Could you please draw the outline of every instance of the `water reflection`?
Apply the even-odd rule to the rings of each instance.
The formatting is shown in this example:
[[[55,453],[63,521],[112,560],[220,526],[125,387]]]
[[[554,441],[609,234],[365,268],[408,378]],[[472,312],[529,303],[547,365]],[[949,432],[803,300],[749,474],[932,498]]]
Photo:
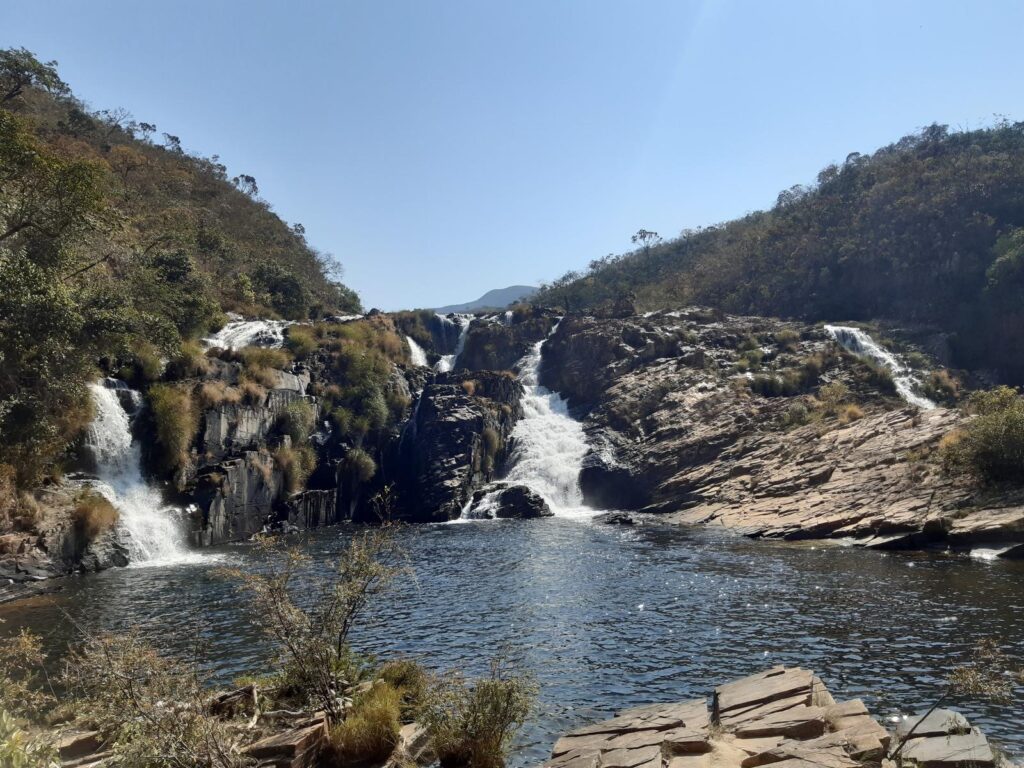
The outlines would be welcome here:
[[[485,673],[488,659],[502,647],[536,674],[542,686],[540,709],[524,733],[513,766],[533,765],[543,759],[556,735],[578,723],[632,705],[704,695],[709,685],[780,663],[812,667],[843,698],[861,697],[880,718],[929,705],[949,668],[965,658],[973,642],[982,637],[1002,637],[1018,659],[1024,656],[1024,563],[977,562],[937,556],[890,556],[850,549],[751,542],[710,532],[648,526],[625,529],[569,520],[532,521],[498,521],[406,529],[402,534],[416,578],[377,610],[353,637],[362,650],[384,655],[398,652],[416,656],[434,668],[460,666],[472,673]],[[218,577],[215,563],[168,568],[124,569],[69,580],[57,596],[0,607],[1,633],[29,625],[45,635],[49,649],[60,650],[74,635],[70,619],[93,628],[137,627],[165,649],[193,648],[196,635],[210,651],[209,666],[223,681],[259,667],[268,653],[258,629],[248,622],[232,586]],[[1013,754],[1024,755],[1018,710],[960,702],[965,712]],[[316,567],[323,567],[344,543],[344,528],[315,533],[307,540]],[[222,548],[225,558],[249,563],[253,556],[246,546]]]

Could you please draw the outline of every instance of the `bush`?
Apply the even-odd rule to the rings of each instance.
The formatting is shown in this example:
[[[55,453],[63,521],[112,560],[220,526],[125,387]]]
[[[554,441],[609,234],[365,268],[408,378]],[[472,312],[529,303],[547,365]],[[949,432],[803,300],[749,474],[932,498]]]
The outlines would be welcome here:
[[[281,445],[273,454],[274,462],[284,475],[285,489],[290,493],[296,493],[305,487],[306,482],[316,466],[316,452],[307,444],[297,446],[291,446]]]
[[[289,404],[279,416],[277,426],[281,433],[290,437],[293,446],[299,446],[307,442],[314,428],[316,415],[314,408],[308,401],[298,400]]]
[[[291,352],[296,359],[301,360],[310,357],[317,349],[319,345],[313,327],[306,325],[291,325],[286,329],[285,344],[286,348]]]
[[[810,420],[810,413],[807,407],[802,403],[798,402],[792,404],[782,416],[780,420],[781,426],[786,429],[806,425]]]
[[[385,663],[379,671],[378,675],[380,679],[392,685],[401,693],[402,703],[402,722],[412,722],[416,717],[426,698],[428,683],[427,674],[419,663],[411,659],[397,659]]]
[[[781,347],[789,351],[795,351],[800,340],[800,334],[792,329],[787,328],[781,330],[775,334],[775,342]]]
[[[21,729],[13,716],[0,707],[0,766],[7,768],[58,768],[61,764],[57,751],[53,745],[38,737],[34,737]]]
[[[243,392],[237,388],[231,386],[222,381],[216,380],[202,382],[197,391],[197,394],[200,406],[204,409],[218,407],[224,405],[232,405],[240,403],[243,398]]]
[[[169,474],[188,466],[190,462],[190,447],[199,427],[199,417],[190,395],[182,389],[172,384],[161,383],[151,386],[148,392],[148,398],[156,433],[157,455],[158,464],[161,470]]]
[[[397,744],[401,725],[400,721],[402,698],[400,691],[389,682],[378,680],[365,692],[357,696],[344,720],[331,729],[329,745],[326,751],[325,764],[339,768],[382,762],[389,757]]]
[[[946,369],[941,369],[931,372],[921,387],[922,393],[927,397],[935,402],[947,405],[955,405],[961,397],[962,383],[959,378]]]
[[[990,391],[973,393],[967,401],[966,410],[975,417],[962,428],[946,435],[940,443],[940,455],[943,467],[947,472],[968,474],[986,482],[1007,481],[1024,482],[1024,399],[1013,389],[1004,386]]]
[[[450,675],[439,682],[428,698],[422,719],[432,735],[434,751],[442,768],[502,768],[512,739],[530,712],[537,689],[531,680],[522,676],[508,675],[501,660],[492,661],[491,674],[470,684],[458,675]]]
[[[377,465],[374,459],[364,450],[360,448],[353,448],[345,455],[345,465],[356,479],[361,483],[367,483],[374,477],[377,471]]]
[[[119,512],[108,499],[97,492],[92,490],[84,490],[75,498],[75,505],[72,511],[72,520],[78,531],[86,540],[90,541],[113,528],[119,519]]]
[[[173,378],[180,379],[202,377],[210,371],[210,361],[201,345],[195,341],[185,341],[181,346],[179,354],[169,364],[169,371]]]
[[[816,398],[820,401],[825,412],[830,415],[837,413],[841,404],[845,400],[849,393],[848,387],[841,382],[836,381],[820,387]]]
[[[847,424],[860,419],[863,418],[864,414],[863,410],[856,404],[849,404],[841,408],[838,421],[842,424]]]
[[[475,380],[466,380],[461,383],[461,387],[467,395],[471,397],[475,395],[478,387],[478,382]]]

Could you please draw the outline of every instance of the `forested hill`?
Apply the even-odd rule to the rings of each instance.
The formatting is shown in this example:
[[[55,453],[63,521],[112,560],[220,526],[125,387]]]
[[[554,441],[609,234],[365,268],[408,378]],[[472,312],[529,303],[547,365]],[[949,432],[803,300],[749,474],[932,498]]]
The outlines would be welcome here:
[[[830,165],[821,171],[813,187],[796,186],[780,194],[775,207],[730,222],[683,233],[679,238],[663,242],[653,233],[640,231],[635,251],[594,261],[585,273],[571,272],[543,288],[533,301],[580,310],[633,294],[641,308],[652,309],[691,303],[715,306],[730,312],[824,320],[888,319],[933,326],[953,334],[952,345],[960,367],[999,369],[1010,381],[1024,382],[1024,123],[1000,123],[988,129],[951,133],[943,126],[932,126],[869,155],[851,154],[842,165]]]
[[[42,63],[24,49],[0,50],[0,434],[0,466],[16,467],[20,482],[33,482],[89,419],[86,381],[105,373],[139,377],[159,370],[159,359],[176,357],[182,345],[223,323],[226,309],[254,315],[295,319],[359,310],[358,296],[335,279],[339,271],[331,260],[308,245],[301,224],[287,225],[258,195],[257,180],[244,174],[231,178],[216,156],[208,158],[187,154],[180,138],[121,110],[93,112],[63,83],[54,62]]]

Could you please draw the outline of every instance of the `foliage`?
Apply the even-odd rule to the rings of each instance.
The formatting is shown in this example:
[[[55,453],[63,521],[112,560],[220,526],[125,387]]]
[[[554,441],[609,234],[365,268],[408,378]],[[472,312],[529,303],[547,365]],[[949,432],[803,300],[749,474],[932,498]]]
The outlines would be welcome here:
[[[315,425],[315,407],[305,400],[296,400],[288,405],[278,418],[278,428],[282,435],[288,435],[293,446],[299,446],[307,442]]]
[[[378,468],[374,459],[364,450],[358,447],[350,449],[344,459],[345,465],[354,478],[360,483],[367,483],[375,476]]]
[[[53,745],[38,737],[34,737],[22,729],[9,713],[0,706],[0,764],[6,768],[59,768],[61,762]]]
[[[286,490],[290,493],[296,493],[304,488],[306,483],[316,466],[316,453],[308,443],[296,446],[288,445],[281,445],[273,453],[274,464],[283,472]]]
[[[391,685],[401,693],[401,717],[404,722],[412,722],[425,701],[428,688],[428,677],[422,666],[414,660],[405,658],[400,658],[384,663],[378,671],[378,677]]]
[[[72,520],[80,534],[89,541],[112,529],[117,523],[119,516],[118,511],[108,499],[94,490],[88,489],[79,493],[75,499],[75,505],[72,511]]]
[[[36,635],[24,629],[18,635],[6,641],[3,654],[0,654],[0,710],[15,718],[26,718],[38,715],[52,699],[39,687],[38,672],[44,660],[41,639]]]
[[[356,682],[351,673],[353,666],[348,641],[350,631],[369,605],[382,596],[402,570],[395,562],[399,554],[392,529],[387,526],[354,534],[331,572],[308,572],[309,556],[297,549],[284,549],[274,540],[262,539],[258,544],[266,560],[262,570],[238,569],[228,571],[248,597],[258,624],[275,645],[281,678],[288,681],[298,699],[326,712],[333,724],[341,721],[352,688]]]
[[[537,688],[530,678],[510,674],[500,657],[492,662],[489,676],[469,683],[461,675],[451,674],[439,681],[429,695],[421,719],[431,732],[434,750],[442,768],[503,768],[506,754],[512,739],[531,711]]]
[[[1024,482],[1024,398],[1011,388],[1003,386],[993,390],[975,392],[968,398],[965,410],[974,416],[964,427],[946,436],[940,445],[940,455],[944,469],[949,472],[970,474],[985,482],[1007,481]]]
[[[954,405],[961,399],[963,384],[960,378],[946,369],[931,371],[921,387],[922,393],[931,400],[949,406]]]
[[[382,762],[389,757],[397,744],[401,725],[400,721],[402,698],[400,690],[386,681],[380,680],[355,697],[353,704],[345,719],[331,728],[325,763],[341,768]]]
[[[0,462],[14,466],[20,487],[32,487],[59,465],[90,419],[87,384],[101,365],[141,385],[159,378],[159,358],[177,358],[198,375],[202,361],[191,348],[178,353],[180,345],[222,323],[222,308],[299,319],[334,311],[359,311],[358,297],[338,282],[339,268],[333,259],[308,246],[301,225],[287,226],[256,195],[255,180],[241,173],[237,187],[217,159],[188,155],[177,138],[168,134],[166,146],[153,143],[154,125],[134,120],[122,110],[94,113],[71,95],[52,62],[41,62],[26,49],[0,49],[0,286],[0,353],[5,375],[0,378]]]
[[[69,694],[68,704],[78,724],[99,730],[114,746],[109,765],[127,768],[233,768],[247,764],[239,753],[237,740],[226,723],[210,714],[197,665],[180,663],[163,656],[131,632],[115,635],[102,635],[88,639],[67,658],[62,682]]]
[[[839,381],[835,381],[820,387],[818,392],[817,397],[826,413],[830,415],[834,414],[838,412],[843,402],[849,394],[849,389],[846,385]]]
[[[152,385],[147,394],[151,413],[155,429],[158,465],[164,472],[171,473],[184,468],[190,464],[190,451],[193,440],[198,430],[199,416],[189,392],[179,386],[167,383]]]
[[[587,272],[571,272],[546,286],[531,300],[536,304],[578,309],[597,306],[634,293],[642,308],[655,309],[690,304],[707,305],[735,313],[795,317],[812,320],[890,318],[935,325],[953,333],[958,366],[999,368],[1015,381],[1024,381],[1024,309],[1020,301],[1024,276],[1024,123],[999,122],[983,130],[954,132],[935,124],[867,156],[854,152],[841,164],[823,168],[814,186],[785,190],[772,210],[756,212],[733,221],[688,231],[665,243],[642,243],[634,252],[595,260]]]

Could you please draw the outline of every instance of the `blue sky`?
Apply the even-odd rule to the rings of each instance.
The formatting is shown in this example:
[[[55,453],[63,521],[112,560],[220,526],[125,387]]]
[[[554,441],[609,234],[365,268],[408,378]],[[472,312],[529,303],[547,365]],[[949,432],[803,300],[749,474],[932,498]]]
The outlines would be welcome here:
[[[501,3],[427,0],[185,2],[4,0],[0,9],[0,46],[23,46],[60,62],[63,77],[94,109],[121,107],[179,137],[190,151],[220,155],[231,173],[249,173],[284,220],[303,223],[312,244],[335,255],[369,308],[433,306],[473,299],[490,288],[551,278],[607,253],[627,250],[631,233],[642,227],[673,237],[683,228],[722,221],[772,204],[781,188],[812,181],[822,167],[855,151],[868,152],[934,121],[961,128],[987,125],[996,114],[1024,120],[1020,40],[1024,27],[1024,2],[851,2],[518,0]]]

